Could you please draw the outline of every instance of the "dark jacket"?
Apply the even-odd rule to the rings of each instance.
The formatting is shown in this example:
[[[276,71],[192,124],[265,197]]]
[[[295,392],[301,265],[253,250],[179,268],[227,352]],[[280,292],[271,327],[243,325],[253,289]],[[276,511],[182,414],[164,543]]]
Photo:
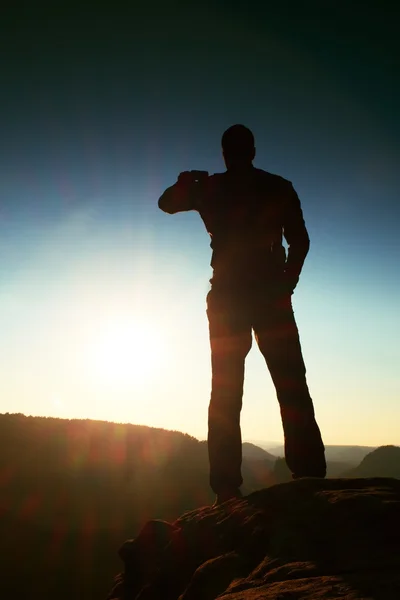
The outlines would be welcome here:
[[[297,283],[310,243],[302,212],[300,201],[291,183],[283,178],[252,166],[243,171],[237,172],[229,170],[223,173],[219,173],[199,181],[179,181],[164,192],[158,202],[159,208],[165,212],[172,214],[182,211],[197,210],[200,215],[211,238],[213,278],[211,282],[232,283],[256,281],[262,280],[266,282],[286,281],[292,292]],[[288,245],[287,258],[283,244],[283,235]]]

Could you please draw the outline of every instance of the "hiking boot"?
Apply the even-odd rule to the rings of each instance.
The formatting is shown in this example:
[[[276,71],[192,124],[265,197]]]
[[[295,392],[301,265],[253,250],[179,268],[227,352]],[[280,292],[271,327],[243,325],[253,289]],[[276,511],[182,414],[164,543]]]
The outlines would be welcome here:
[[[242,494],[239,488],[235,488],[235,489],[221,491],[217,495],[214,503],[213,506],[218,506],[233,499],[237,499],[242,498]]]

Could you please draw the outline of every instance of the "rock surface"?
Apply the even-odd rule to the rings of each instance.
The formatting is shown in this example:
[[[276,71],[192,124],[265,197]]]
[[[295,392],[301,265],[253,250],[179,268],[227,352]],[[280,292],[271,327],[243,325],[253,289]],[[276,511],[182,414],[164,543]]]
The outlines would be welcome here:
[[[173,523],[149,521],[135,539],[126,541],[120,550],[120,556],[125,564],[125,572],[117,577],[114,588],[108,596],[109,600],[213,600],[219,598],[226,600],[248,600],[271,599],[279,600],[358,599],[398,600],[400,596],[400,481],[395,479],[376,478],[372,479],[304,479],[278,485],[254,493],[243,499],[231,501],[218,507],[204,507],[185,514]]]

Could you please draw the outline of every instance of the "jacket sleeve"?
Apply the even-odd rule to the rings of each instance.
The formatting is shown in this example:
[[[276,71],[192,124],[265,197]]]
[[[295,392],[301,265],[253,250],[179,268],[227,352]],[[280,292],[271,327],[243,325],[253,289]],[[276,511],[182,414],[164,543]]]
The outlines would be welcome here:
[[[303,216],[301,205],[299,198],[291,183],[288,181],[287,195],[286,193],[283,223],[283,233],[288,245],[288,253],[286,263],[285,271],[288,277],[296,285],[303,267],[304,262],[309,250],[310,244],[310,240]]]
[[[196,182],[189,182],[191,183],[177,181],[175,184],[165,190],[157,202],[160,209],[169,214],[173,214],[184,211],[199,210],[201,200],[200,197],[200,185]]]

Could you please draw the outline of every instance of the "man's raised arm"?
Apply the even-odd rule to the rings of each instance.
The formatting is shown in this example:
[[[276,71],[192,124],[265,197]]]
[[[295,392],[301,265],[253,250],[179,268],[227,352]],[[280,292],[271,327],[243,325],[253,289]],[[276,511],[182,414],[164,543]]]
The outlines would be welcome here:
[[[284,236],[288,244],[288,253],[286,263],[285,272],[288,281],[293,291],[297,285],[304,262],[309,250],[310,244],[309,236],[307,231],[299,198],[291,183],[289,183],[285,205],[283,228]]]
[[[180,174],[176,183],[170,187],[166,189],[159,199],[158,204],[159,208],[165,212],[170,214],[174,214],[178,212],[193,210],[199,210],[201,198],[201,178],[197,177],[194,172],[187,171]],[[209,175],[204,173],[203,177]]]

